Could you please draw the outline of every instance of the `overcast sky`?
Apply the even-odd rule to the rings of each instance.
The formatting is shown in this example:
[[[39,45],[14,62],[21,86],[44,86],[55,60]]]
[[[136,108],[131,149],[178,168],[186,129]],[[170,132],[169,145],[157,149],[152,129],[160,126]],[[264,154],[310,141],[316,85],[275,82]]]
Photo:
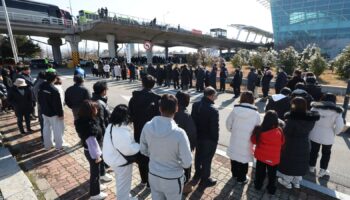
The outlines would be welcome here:
[[[158,22],[162,22],[164,21],[168,24],[180,25],[185,28],[190,29],[196,29],[200,30],[204,33],[208,33],[210,28],[223,28],[228,30],[228,37],[231,38],[236,36],[238,30],[226,26],[230,24],[243,24],[253,26],[272,32],[272,26],[270,10],[264,7],[255,0],[220,0],[212,1],[182,0],[171,1],[163,0],[81,0],[71,0],[73,15],[76,16],[79,10],[86,10],[96,12],[99,7],[107,7],[109,12],[113,12],[142,18],[151,19],[156,17]],[[70,11],[70,0],[35,0],[56,5],[65,10]],[[240,39],[245,39],[246,34],[242,33]],[[90,42],[88,46],[93,48],[96,45]]]

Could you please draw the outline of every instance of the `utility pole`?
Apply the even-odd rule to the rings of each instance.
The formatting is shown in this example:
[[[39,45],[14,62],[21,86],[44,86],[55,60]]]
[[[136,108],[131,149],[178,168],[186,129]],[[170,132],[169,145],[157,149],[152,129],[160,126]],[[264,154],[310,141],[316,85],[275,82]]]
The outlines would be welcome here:
[[[11,45],[14,59],[16,64],[19,62],[18,56],[17,49],[12,32],[12,28],[11,27],[9,18],[7,9],[6,5],[5,0],[2,0],[2,4],[4,9],[5,15],[6,24],[7,24],[8,33]]]

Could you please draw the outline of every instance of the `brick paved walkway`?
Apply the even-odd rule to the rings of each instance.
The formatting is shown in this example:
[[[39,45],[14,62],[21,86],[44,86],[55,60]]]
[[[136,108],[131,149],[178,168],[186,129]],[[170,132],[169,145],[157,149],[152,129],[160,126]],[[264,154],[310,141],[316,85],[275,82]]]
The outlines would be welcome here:
[[[48,151],[44,150],[40,140],[39,126],[37,121],[33,121],[34,134],[23,136],[18,133],[16,124],[16,120],[13,113],[0,115],[0,130],[4,136],[5,143],[9,148],[23,170],[28,174],[36,189],[39,199],[62,199],[66,200],[75,199],[88,199],[89,180],[88,164],[83,154],[83,150],[79,144],[79,139],[75,132],[73,124],[73,119],[70,110],[65,109],[65,122],[66,128],[64,138],[69,147],[63,151],[52,150]],[[219,155],[215,155],[212,166],[212,176],[218,180],[216,187],[208,188],[203,191],[197,188],[190,194],[184,198],[188,199],[271,199],[265,190],[256,192],[251,181],[244,186],[237,185],[237,182],[231,179],[230,166],[229,160]],[[287,190],[279,186],[274,199],[330,199],[330,197],[325,196],[305,188],[299,189]],[[135,164],[133,173],[132,190],[132,195],[138,195],[139,199],[151,199],[149,190],[145,189],[138,185],[140,182],[138,171]],[[115,183],[113,181],[106,184],[107,186],[108,199],[115,199]],[[253,170],[250,167],[249,176]]]

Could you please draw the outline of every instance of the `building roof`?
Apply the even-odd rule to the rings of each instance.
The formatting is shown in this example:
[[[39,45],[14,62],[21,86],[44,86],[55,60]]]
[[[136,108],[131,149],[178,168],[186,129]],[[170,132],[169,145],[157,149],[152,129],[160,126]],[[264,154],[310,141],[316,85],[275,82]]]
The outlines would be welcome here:
[[[269,9],[270,7],[270,0],[256,0],[265,7]]]
[[[245,30],[251,32],[256,33],[265,37],[269,38],[273,38],[273,33],[269,32],[253,26],[244,25],[240,24],[232,24],[228,26],[233,27],[238,29]]]

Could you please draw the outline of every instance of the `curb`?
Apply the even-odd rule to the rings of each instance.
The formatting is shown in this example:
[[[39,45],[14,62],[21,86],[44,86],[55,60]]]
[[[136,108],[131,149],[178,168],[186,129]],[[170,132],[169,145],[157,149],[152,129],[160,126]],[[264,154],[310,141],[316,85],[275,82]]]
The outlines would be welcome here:
[[[315,183],[311,182],[307,180],[303,179],[301,183],[302,186],[304,187],[312,190],[334,198],[342,200],[346,200],[350,199],[350,195],[339,192],[335,190],[330,189]],[[220,149],[217,149],[215,153],[228,159],[230,158],[226,155],[226,152]],[[255,168],[255,162],[249,162],[249,166]]]

